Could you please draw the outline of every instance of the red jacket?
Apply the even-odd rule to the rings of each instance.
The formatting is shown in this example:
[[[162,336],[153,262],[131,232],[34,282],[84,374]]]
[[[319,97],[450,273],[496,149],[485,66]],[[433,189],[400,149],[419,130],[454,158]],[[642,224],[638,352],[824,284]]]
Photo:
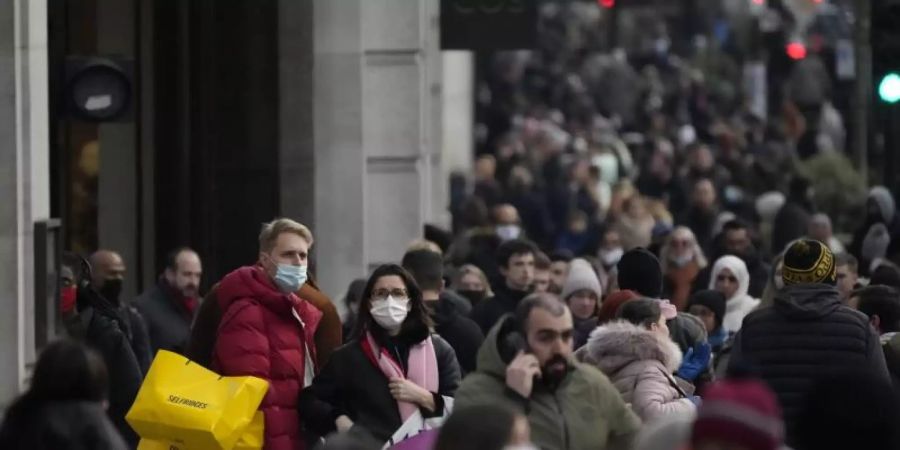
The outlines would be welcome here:
[[[260,407],[265,416],[265,450],[301,450],[305,448],[297,409],[299,396],[304,384],[304,370],[316,370],[305,366],[307,348],[311,352],[310,357],[315,361],[315,332],[323,314],[305,301],[292,294],[284,294],[278,291],[267,275],[258,267],[248,266],[236,270],[225,277],[219,285],[217,297],[223,313],[213,354],[213,368],[225,376],[255,376],[269,381],[269,389]],[[296,312],[300,320],[292,313]]]

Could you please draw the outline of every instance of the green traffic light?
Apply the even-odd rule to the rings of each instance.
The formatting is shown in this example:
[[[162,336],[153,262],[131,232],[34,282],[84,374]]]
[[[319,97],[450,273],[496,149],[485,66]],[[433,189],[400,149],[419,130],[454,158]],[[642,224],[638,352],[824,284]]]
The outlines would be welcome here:
[[[888,103],[895,103],[900,101],[900,75],[894,72],[885,75],[879,84],[878,89],[878,93],[881,100]]]

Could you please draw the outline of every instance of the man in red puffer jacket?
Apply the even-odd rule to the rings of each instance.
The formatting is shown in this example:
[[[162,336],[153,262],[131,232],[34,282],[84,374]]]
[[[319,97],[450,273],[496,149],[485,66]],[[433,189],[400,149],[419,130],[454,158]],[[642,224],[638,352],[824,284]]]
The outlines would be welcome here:
[[[301,450],[305,448],[297,407],[299,392],[311,383],[316,372],[314,334],[323,314],[317,308],[293,294],[305,283],[309,248],[313,242],[312,234],[307,227],[289,219],[282,218],[264,225],[259,238],[260,253],[257,265],[242,267],[229,274],[218,284],[217,299],[222,313],[212,357],[213,369],[226,376],[255,376],[269,381],[269,389],[259,408],[265,415],[265,450]]]

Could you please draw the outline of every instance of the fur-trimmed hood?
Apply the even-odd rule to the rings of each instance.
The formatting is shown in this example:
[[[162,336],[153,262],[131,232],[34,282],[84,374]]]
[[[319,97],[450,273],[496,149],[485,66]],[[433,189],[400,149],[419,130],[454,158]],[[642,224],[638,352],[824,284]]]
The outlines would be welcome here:
[[[592,332],[585,346],[577,352],[577,357],[583,362],[596,366],[609,376],[613,375],[634,362],[648,360],[654,360],[659,362],[671,373],[680,367],[683,356],[678,346],[671,339],[625,321],[615,321],[599,327]]]

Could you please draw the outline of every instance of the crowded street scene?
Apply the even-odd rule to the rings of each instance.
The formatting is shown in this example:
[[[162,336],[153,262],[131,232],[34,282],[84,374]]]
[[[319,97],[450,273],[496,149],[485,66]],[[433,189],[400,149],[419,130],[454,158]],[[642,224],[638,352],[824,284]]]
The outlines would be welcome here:
[[[0,450],[900,450],[900,6],[898,0],[0,0],[0,265],[0,292],[6,307],[0,323]]]

